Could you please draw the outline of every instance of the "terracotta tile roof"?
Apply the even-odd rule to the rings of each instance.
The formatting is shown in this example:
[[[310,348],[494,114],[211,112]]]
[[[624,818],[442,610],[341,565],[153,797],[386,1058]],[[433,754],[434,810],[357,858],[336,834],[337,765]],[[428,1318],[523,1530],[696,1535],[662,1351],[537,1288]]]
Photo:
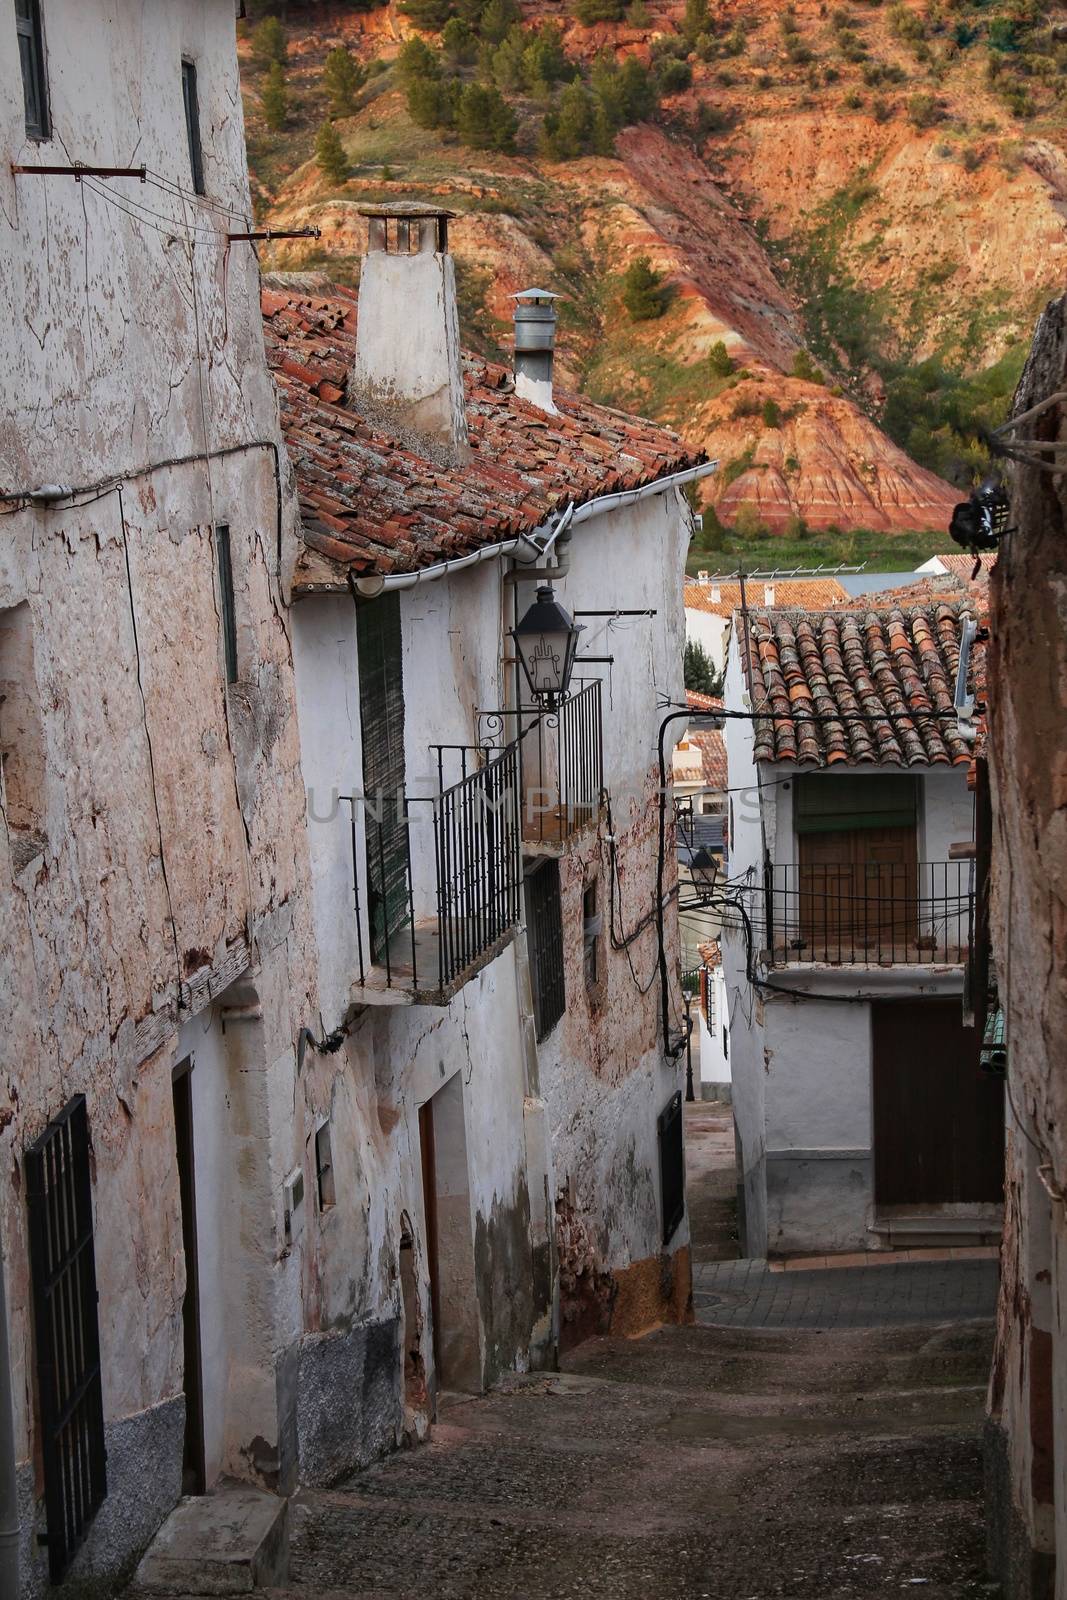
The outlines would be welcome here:
[[[776,611],[750,614],[750,649],[754,710],[770,712],[755,722],[755,756],[760,761],[783,760],[817,767],[840,763],[909,766],[932,764],[969,765],[971,750],[956,730],[953,709],[963,616],[976,614],[972,601],[953,599],[907,609],[895,605],[859,612],[799,614]]]
[[[726,748],[723,733],[717,729],[690,727],[687,736],[687,743],[701,753],[703,774],[703,787],[708,790],[725,790],[728,786]]]
[[[722,966],[721,947],[718,940],[711,940],[699,946],[698,951],[704,964],[708,967],[714,969]]]
[[[985,556],[981,558],[980,569],[976,577],[972,580],[975,564],[975,557],[964,552],[957,551],[937,555],[936,559],[941,563],[947,573],[959,578],[966,582],[976,581],[987,582],[996,556]]]
[[[549,415],[515,396],[510,369],[465,357],[467,416],[472,455],[461,467],[443,467],[377,429],[346,401],[348,371],[354,357],[357,298],[353,291],[333,285],[328,292],[310,295],[264,288],[262,302],[268,359],[278,387],[283,430],[299,488],[304,548],[296,573],[296,587],[343,583],[348,572],[409,572],[537,528],[558,505],[640,485],[705,460],[705,455],[656,425],[557,392],[558,417]]]
[[[943,600],[951,601],[971,597],[977,603],[980,595],[985,592],[986,580],[979,580],[973,585],[954,574],[926,575],[900,587],[873,591],[850,598],[850,608],[866,609],[870,607],[881,609],[894,605],[906,608]]]
[[[711,712],[717,709],[721,710],[724,703],[721,696],[710,696],[695,690],[687,689],[686,693],[687,703],[690,709],[697,712]]]
[[[746,600],[750,609],[765,604],[766,588],[774,589],[774,606],[810,610],[847,604],[852,596],[836,578],[822,579],[746,579]],[[741,606],[741,590],[739,582],[724,581],[717,584],[689,580],[684,587],[684,603],[686,608],[728,618]],[[712,599],[712,588],[717,589],[720,599]]]

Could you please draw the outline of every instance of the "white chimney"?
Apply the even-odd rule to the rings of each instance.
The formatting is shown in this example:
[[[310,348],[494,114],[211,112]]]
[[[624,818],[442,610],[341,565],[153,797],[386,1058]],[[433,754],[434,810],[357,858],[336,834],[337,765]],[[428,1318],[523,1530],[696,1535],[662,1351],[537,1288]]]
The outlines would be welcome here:
[[[711,587],[711,594],[710,596],[712,603],[721,603],[721,587],[717,584],[713,584]]]
[[[765,584],[764,589],[764,604],[768,607],[773,607],[775,602],[775,590],[773,584]]]
[[[553,304],[558,295],[543,289],[531,288],[511,296],[515,302],[514,323],[515,353],[515,392],[522,398],[548,413],[558,414],[554,403],[552,377],[557,317]]]
[[[451,212],[417,203],[399,202],[358,208],[369,220],[368,248],[361,265],[355,361],[351,373],[352,391],[367,411],[369,421],[419,442],[432,441],[453,460],[464,460],[469,453],[454,264],[448,251],[447,228]]]
[[[697,582],[706,586],[709,581],[710,575],[707,570],[700,570],[697,574]]]

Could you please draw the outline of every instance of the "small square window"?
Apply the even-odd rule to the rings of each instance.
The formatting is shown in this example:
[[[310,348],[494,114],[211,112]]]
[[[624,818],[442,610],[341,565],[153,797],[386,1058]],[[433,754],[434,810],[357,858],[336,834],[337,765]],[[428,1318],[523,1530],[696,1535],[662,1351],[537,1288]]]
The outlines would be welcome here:
[[[199,195],[205,194],[198,100],[197,71],[194,62],[182,60],[182,83],[190,167],[194,192]]]
[[[25,128],[27,136],[39,140],[50,138],[50,125],[42,23],[40,0],[15,0],[15,16],[24,94]]]

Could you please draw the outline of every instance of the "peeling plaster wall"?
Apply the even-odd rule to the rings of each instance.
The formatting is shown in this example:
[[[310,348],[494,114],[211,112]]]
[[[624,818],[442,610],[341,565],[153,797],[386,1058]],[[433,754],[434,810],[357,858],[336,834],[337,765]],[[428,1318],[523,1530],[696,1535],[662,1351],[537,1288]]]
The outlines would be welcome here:
[[[251,1378],[233,1358],[239,1323],[224,1331],[229,1348],[216,1364],[221,1417],[211,1465],[270,1483],[276,1476],[278,1441],[271,1364],[300,1332],[300,1275],[280,1247],[279,1175],[303,1158],[303,1115],[295,1087],[295,1034],[315,1008],[302,791],[289,642],[276,568],[292,563],[293,515],[285,464],[276,483],[277,408],[263,353],[256,261],[246,245],[225,246],[226,208],[250,216],[232,7],[207,0],[56,1],[45,8],[52,139],[35,145],[24,138],[18,45],[9,17],[0,44],[0,313],[6,333],[0,379],[0,490],[9,493],[43,484],[104,485],[69,504],[2,512],[0,610],[28,604],[33,638],[31,699],[39,724],[46,771],[35,828],[11,813],[0,827],[0,992],[8,1049],[0,1093],[0,1216],[8,1265],[18,1453],[28,1474],[34,1440],[33,1361],[22,1152],[74,1093],[86,1094],[91,1128],[105,1418],[119,1498],[138,1476],[170,1489],[145,1501],[158,1520],[180,1483],[183,1259],[170,1080],[182,1029],[213,1031],[221,1021],[211,1002],[252,990],[264,1009],[255,1057],[239,1069],[267,1085],[262,1124],[248,1138],[265,1160],[220,1270],[249,1271],[257,1285],[257,1354]],[[181,84],[181,57],[196,60],[207,201],[131,181],[14,176],[10,163],[140,164],[191,190]],[[75,1578],[113,1584],[152,1531],[151,1517],[116,1516],[109,1500],[78,1559]],[[237,631],[238,681],[226,685],[213,532],[216,523],[230,525]],[[231,1107],[236,1142],[203,1174],[206,1217],[223,1199],[211,1170],[241,1174],[240,1100]],[[23,1528],[26,1593],[41,1588],[43,1565],[30,1524]],[[184,455],[232,450],[210,463],[159,465]]]
[[[576,530],[570,550],[570,572],[557,588],[570,610],[654,609],[649,618],[588,618],[579,654],[614,655],[614,665],[575,670],[602,679],[605,784],[611,798],[618,857],[616,932],[621,936],[649,922],[627,951],[611,948],[609,905],[611,882],[606,816],[572,845],[561,861],[566,1010],[559,1024],[538,1049],[540,1081],[549,1116],[557,1196],[563,1215],[560,1231],[563,1338],[684,1314],[688,1293],[688,1219],[666,1246],[673,1265],[661,1270],[662,1234],[657,1117],[684,1082],[684,1062],[665,1059],[660,1032],[657,935],[650,913],[655,903],[658,826],[658,729],[666,713],[662,701],[684,706],[681,577],[691,529],[683,497],[672,492],[593,520]],[[599,945],[602,980],[587,990],[583,965],[583,891],[595,881],[605,928]],[[673,901],[666,918],[674,1030],[682,1025],[677,916]],[[677,881],[672,821],[668,829],[665,892]],[[673,723],[665,744],[669,774],[671,750],[685,726]]]
[[[1009,1122],[1006,1217],[996,1353],[990,1407],[990,1488],[993,1568],[1012,1598],[1050,1593],[1054,1560],[1056,1600],[1067,1596],[1067,1228],[1063,1202],[1050,1200],[1034,1170],[1041,1164],[1053,1192],[1067,1191],[1067,1074],[1063,1047],[1067,1029],[1067,742],[1064,737],[1067,700],[1067,492],[1062,478],[1020,467],[1015,472],[1012,525],[1018,530],[1004,541],[991,581],[990,715],[989,754],[995,825],[992,931],[1001,998],[1007,1009],[1012,1118]],[[1041,320],[1014,404],[1017,416],[1067,388],[1067,299],[1050,304]],[[1019,438],[1067,442],[1067,411],[1061,401],[1024,426]]]

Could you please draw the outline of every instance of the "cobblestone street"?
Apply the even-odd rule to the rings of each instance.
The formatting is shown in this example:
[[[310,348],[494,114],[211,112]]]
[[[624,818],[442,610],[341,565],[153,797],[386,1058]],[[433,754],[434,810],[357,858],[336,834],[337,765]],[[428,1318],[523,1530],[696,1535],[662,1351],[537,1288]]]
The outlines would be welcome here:
[[[486,1398],[446,1397],[429,1445],[397,1454],[330,1491],[301,1494],[293,1504],[289,1589],[273,1591],[274,1600],[548,1600],[576,1594],[594,1600],[885,1600],[912,1592],[937,1600],[994,1595],[985,1573],[980,1442],[991,1346],[995,1263],[984,1259],[787,1270],[741,1261],[714,1262],[698,1239],[697,1325],[662,1328],[639,1340],[592,1339],[565,1358],[561,1373],[514,1378]],[[694,1217],[714,1220],[720,1246],[730,1248],[723,1220],[724,1118],[698,1109],[697,1116],[717,1154],[690,1163]]]

